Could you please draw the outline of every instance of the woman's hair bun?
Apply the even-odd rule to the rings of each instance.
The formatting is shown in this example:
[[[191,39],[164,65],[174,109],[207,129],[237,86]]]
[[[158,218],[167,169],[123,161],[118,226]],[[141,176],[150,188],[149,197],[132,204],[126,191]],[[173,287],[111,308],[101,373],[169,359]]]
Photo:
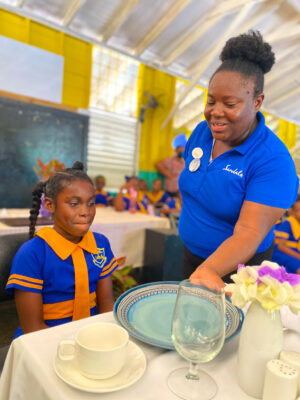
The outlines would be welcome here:
[[[78,161],[74,162],[74,163],[72,167],[72,169],[83,171],[84,169],[84,165],[81,161]]]
[[[272,67],[275,62],[275,55],[271,47],[268,43],[264,42],[261,34],[257,31],[250,31],[249,33],[243,34],[232,38],[227,41],[221,53],[220,58],[223,63],[225,60],[234,59],[241,59],[246,60],[258,65],[264,73],[266,73],[271,70]]]

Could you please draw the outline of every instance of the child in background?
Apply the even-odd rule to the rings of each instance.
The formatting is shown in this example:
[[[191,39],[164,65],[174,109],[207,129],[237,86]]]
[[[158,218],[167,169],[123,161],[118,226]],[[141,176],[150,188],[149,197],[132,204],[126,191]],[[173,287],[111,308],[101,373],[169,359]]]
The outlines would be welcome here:
[[[173,213],[177,213],[179,214],[181,210],[181,200],[177,197],[173,197],[168,199],[161,209],[161,215],[164,216],[168,217]]]
[[[300,198],[299,195],[296,201],[291,208],[289,212],[290,215],[283,222],[279,223],[275,226],[275,246],[272,261],[274,261],[281,265],[283,265],[289,273],[296,273],[300,274]]]
[[[149,203],[153,204],[156,207],[162,207],[170,197],[163,189],[162,191],[162,180],[159,178],[157,178],[153,180],[152,185],[152,190],[147,192],[146,197]]]
[[[57,172],[45,182],[40,182],[33,191],[32,207],[30,211],[30,228],[29,232],[30,240],[22,245],[14,257],[11,272],[6,288],[9,293],[14,293],[20,324],[15,336],[87,317],[97,313],[111,311],[113,307],[113,298],[111,274],[117,267],[117,262],[111,250],[108,239],[102,234],[94,233],[89,230],[95,215],[95,194],[93,182],[83,170],[82,162],[75,162],[73,167]],[[40,229],[35,236],[35,226],[40,207],[42,193],[45,197],[45,206],[52,215],[54,226]]]
[[[121,186],[118,194],[115,199],[114,206],[116,211],[120,211],[129,210],[130,212],[134,212],[147,213],[147,203],[145,195],[139,191],[138,182],[138,178],[134,176],[127,178],[127,182]]]
[[[149,189],[148,186],[146,179],[139,179],[138,182],[138,188],[140,195],[141,196],[145,196]]]
[[[95,177],[95,185],[96,189],[95,194],[96,194],[96,198],[95,202],[96,206],[103,207],[110,205],[112,205],[113,201],[113,197],[105,190],[104,191],[105,182],[106,184],[105,178],[103,175],[99,175]]]

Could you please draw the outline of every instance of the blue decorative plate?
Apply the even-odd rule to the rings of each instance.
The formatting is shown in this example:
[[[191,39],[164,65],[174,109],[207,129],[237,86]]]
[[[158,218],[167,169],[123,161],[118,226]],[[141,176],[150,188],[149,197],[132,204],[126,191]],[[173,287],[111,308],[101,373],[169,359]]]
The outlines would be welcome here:
[[[127,330],[131,336],[136,338],[145,343],[159,347],[173,350],[175,349],[171,338],[171,331],[172,319],[178,288],[178,282],[153,282],[155,283],[144,284],[129,290],[120,296],[117,300],[114,306],[114,316],[117,322]],[[232,339],[240,330],[243,322],[244,316],[243,312],[232,304],[229,299],[226,299],[226,341]]]

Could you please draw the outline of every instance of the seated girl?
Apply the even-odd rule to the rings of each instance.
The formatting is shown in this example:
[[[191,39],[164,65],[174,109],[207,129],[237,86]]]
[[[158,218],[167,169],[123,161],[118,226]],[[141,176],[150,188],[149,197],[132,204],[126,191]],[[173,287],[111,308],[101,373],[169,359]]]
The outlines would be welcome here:
[[[164,216],[168,217],[173,213],[177,213],[179,214],[181,210],[181,200],[177,197],[171,197],[173,198],[169,198],[166,203],[165,203],[161,209],[161,215]]]
[[[134,212],[147,213],[147,203],[145,195],[138,189],[138,177],[129,177],[124,185],[122,185],[115,199],[114,206],[117,211],[129,210],[130,212]]]
[[[298,197],[296,201],[291,208],[288,216],[285,221],[278,223],[275,227],[275,246],[273,254],[272,260],[279,264],[284,266],[289,273],[296,273],[300,274],[300,197]]]
[[[163,190],[162,189],[162,181],[160,178],[156,178],[152,183],[152,190],[147,192],[146,196],[147,200],[149,203],[154,205],[154,207],[159,208],[163,206],[167,201],[171,197]]]
[[[87,317],[97,313],[111,311],[113,307],[113,298],[111,274],[119,266],[112,252],[108,239],[103,235],[89,230],[95,215],[95,193],[93,183],[83,169],[82,163],[76,162],[73,167],[56,173],[45,182],[40,182],[33,191],[32,207],[30,211],[30,228],[29,232],[30,240],[22,245],[14,257],[11,272],[6,288],[9,293],[14,293],[20,324],[15,336]],[[54,227],[41,228],[35,235],[35,226],[40,207],[42,193],[45,197],[45,207],[52,214]]]
[[[104,188],[106,181],[105,182],[105,177],[101,175],[99,175],[95,177],[95,185],[96,189],[95,193],[96,195],[95,202],[96,206],[103,207],[110,205],[112,205],[113,201],[113,198]]]

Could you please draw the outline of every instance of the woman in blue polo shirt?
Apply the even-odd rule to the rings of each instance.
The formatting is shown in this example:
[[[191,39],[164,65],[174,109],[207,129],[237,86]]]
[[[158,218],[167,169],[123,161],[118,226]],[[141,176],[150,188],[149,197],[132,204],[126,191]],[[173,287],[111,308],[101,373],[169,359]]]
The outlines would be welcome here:
[[[184,152],[185,168],[178,179],[183,202],[179,223],[179,233],[185,246],[184,263],[183,268],[185,277],[191,276],[195,278],[212,279],[224,285],[221,277],[226,277],[234,271],[241,262],[250,265],[260,264],[264,260],[271,260],[272,255],[275,223],[296,200],[299,184],[294,163],[286,147],[272,131],[266,127],[263,114],[259,112],[264,98],[263,90],[264,74],[271,69],[276,59],[269,44],[264,42],[259,32],[251,32],[231,39],[226,43],[220,57],[222,63],[213,75],[209,82],[207,103],[204,112],[206,120],[202,122],[196,127],[187,144]]]

